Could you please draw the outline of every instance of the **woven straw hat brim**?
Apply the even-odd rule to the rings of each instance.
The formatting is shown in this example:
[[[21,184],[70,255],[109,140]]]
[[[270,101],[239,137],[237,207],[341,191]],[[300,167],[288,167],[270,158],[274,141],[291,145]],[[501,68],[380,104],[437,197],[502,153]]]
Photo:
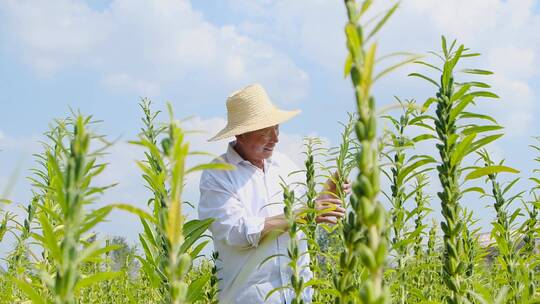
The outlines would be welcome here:
[[[210,141],[215,141],[238,135],[249,132],[269,127],[280,124],[289,120],[300,113],[300,110],[286,111],[275,108],[265,116],[264,120],[260,120],[252,122],[245,122],[244,124],[236,125],[231,125],[227,124],[227,126],[213,137],[207,140]]]

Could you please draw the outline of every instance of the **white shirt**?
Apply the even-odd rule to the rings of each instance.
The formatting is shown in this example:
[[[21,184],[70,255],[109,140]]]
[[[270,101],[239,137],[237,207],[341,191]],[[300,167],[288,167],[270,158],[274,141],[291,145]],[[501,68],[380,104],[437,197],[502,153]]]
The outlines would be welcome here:
[[[198,210],[199,219],[214,218],[210,230],[213,236],[215,250],[219,253],[218,270],[220,297],[220,303],[227,304],[226,301],[245,304],[270,303],[290,303],[293,296],[291,289],[284,289],[274,292],[265,303],[264,299],[271,290],[289,284],[291,271],[287,265],[290,261],[286,254],[290,236],[285,232],[276,238],[268,237],[260,244],[261,233],[264,227],[265,218],[283,213],[283,193],[280,175],[292,189],[295,182],[301,181],[301,173],[288,177],[289,173],[298,170],[297,166],[286,156],[274,150],[272,157],[264,161],[264,171],[242,158],[233,148],[234,142],[230,142],[227,152],[213,162],[223,161],[235,165],[236,169],[231,171],[207,170],[203,172],[200,183],[201,195]],[[302,268],[301,275],[306,283],[311,277],[308,253],[300,256],[298,264]],[[299,249],[301,253],[307,251],[307,244],[302,233],[298,231]],[[310,302],[311,290],[307,289],[303,296],[306,302]],[[295,192],[297,198],[306,191],[296,186]],[[262,261],[268,257],[279,254],[283,255],[269,259],[261,265]]]

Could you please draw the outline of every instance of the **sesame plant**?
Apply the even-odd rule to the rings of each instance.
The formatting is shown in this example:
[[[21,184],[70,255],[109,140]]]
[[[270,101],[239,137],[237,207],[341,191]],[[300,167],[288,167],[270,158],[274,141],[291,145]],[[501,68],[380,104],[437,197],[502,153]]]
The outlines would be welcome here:
[[[356,166],[355,157],[359,147],[358,143],[353,136],[354,127],[356,119],[354,113],[348,113],[348,119],[346,123],[339,122],[343,129],[341,135],[340,145],[329,149],[328,153],[330,157],[327,161],[327,163],[334,163],[326,168],[329,170],[329,178],[333,181],[336,186],[336,198],[340,199],[343,203],[343,207],[347,209],[347,194],[344,190],[344,186],[348,181],[352,169]],[[335,171],[335,175],[331,173]]]
[[[218,304],[218,294],[219,290],[218,283],[219,280],[218,275],[218,269],[217,262],[219,258],[219,253],[215,251],[212,254],[212,261],[213,263],[211,272],[210,283],[206,292],[204,301],[205,303],[214,304]]]
[[[383,192],[390,202],[392,207],[390,211],[391,217],[390,225],[392,229],[393,234],[390,242],[397,255],[397,260],[398,268],[402,268],[403,257],[407,254],[408,244],[410,243],[406,237],[406,221],[415,215],[411,211],[407,211],[405,207],[405,202],[415,194],[417,189],[413,187],[413,191],[408,192],[406,188],[408,184],[417,176],[431,170],[428,165],[435,162],[434,158],[428,155],[424,155],[416,154],[408,157],[407,152],[415,148],[415,145],[421,141],[434,137],[428,133],[413,137],[407,136],[406,131],[412,127],[425,125],[423,119],[426,116],[419,115],[415,115],[416,109],[413,101],[408,101],[405,103],[400,102],[403,109],[403,114],[397,119],[391,116],[383,116],[390,122],[395,130],[387,132],[388,141],[384,144],[386,149],[381,152],[384,158],[388,160],[388,170],[382,171],[391,182],[389,195]]]
[[[413,249],[415,257],[419,259],[423,256],[424,252],[423,245],[423,241],[425,234],[425,228],[427,227],[425,223],[425,219],[431,210],[428,206],[430,198],[429,194],[425,193],[425,188],[429,183],[427,176],[423,172],[415,176],[415,182],[413,186],[414,192],[413,190],[414,196],[415,208],[413,212],[415,214],[413,236],[414,239],[413,244]]]
[[[371,5],[373,1],[364,1],[360,4],[352,0],[346,0],[345,4],[347,12],[348,21],[345,27],[348,55],[345,66],[345,75],[350,76],[354,90],[358,119],[355,125],[355,131],[359,143],[360,151],[357,155],[357,167],[359,172],[354,185],[350,203],[351,211],[347,215],[343,226],[344,250],[340,258],[340,272],[334,283],[338,295],[335,303],[387,303],[390,299],[388,291],[383,284],[383,274],[387,249],[386,241],[383,235],[386,224],[386,212],[377,199],[377,195],[380,187],[376,130],[376,122],[377,118],[374,98],[371,93],[372,86],[375,81],[401,64],[388,68],[378,74],[374,74],[377,43],[370,41],[396,10],[398,5],[392,6],[376,23],[369,31],[361,22],[364,15]],[[367,273],[366,279],[362,282],[353,282],[355,271],[360,263],[365,268]]]
[[[89,128],[93,118],[75,113],[72,118],[62,121],[57,121],[58,132],[52,132],[60,135],[54,145],[59,154],[53,155],[52,150],[46,150],[44,160],[47,170],[47,188],[36,211],[41,233],[32,233],[33,237],[43,250],[44,260],[33,262],[39,274],[36,280],[15,279],[18,286],[34,303],[76,303],[76,292],[85,287],[100,281],[112,278],[118,274],[114,272],[101,272],[85,275],[81,271],[81,266],[86,262],[114,249],[114,246],[99,247],[99,242],[88,242],[88,231],[102,220],[108,212],[102,208],[89,212],[85,209],[97,199],[96,194],[101,193],[111,186],[94,186],[91,181],[104,170],[107,164],[98,163],[98,158],[102,155],[103,149],[109,146],[102,136],[94,135]],[[104,146],[94,151],[90,150],[91,142],[102,142]],[[45,286],[45,294],[39,294],[39,290],[44,291]]]
[[[316,220],[317,216],[316,201],[318,195],[317,188],[317,177],[316,168],[317,162],[315,157],[322,153],[323,148],[321,147],[322,141],[317,138],[309,137],[304,139],[305,154],[306,158],[305,163],[305,186],[306,190],[305,197],[305,202],[306,210],[303,218],[305,222],[303,222],[300,228],[305,234],[308,247],[308,251],[310,256],[310,270],[316,277],[319,272],[318,259],[318,253],[320,252],[319,245],[317,242],[317,225]]]
[[[492,223],[493,227],[492,234],[498,253],[497,257],[498,261],[497,265],[503,275],[501,285],[506,285],[509,287],[507,297],[508,303],[519,303],[525,298],[521,295],[524,290],[522,286],[523,282],[523,274],[527,280],[528,272],[518,254],[519,238],[517,238],[516,219],[520,216],[521,210],[518,208],[512,212],[509,209],[513,201],[521,197],[521,192],[509,197],[508,193],[519,180],[519,178],[514,179],[504,187],[498,179],[499,173],[491,173],[487,175],[487,180],[491,185],[491,193],[489,196],[493,199],[493,204],[496,214],[496,220]],[[483,161],[485,167],[489,168],[495,165],[486,149],[478,153]],[[518,173],[518,170],[513,171],[509,169],[511,173]],[[503,166],[501,161],[499,165]],[[524,297],[529,298],[529,296]]]
[[[471,52],[462,45],[458,46],[455,40],[448,46],[445,38],[442,37],[442,54],[433,53],[436,57],[442,61],[442,68],[423,61],[418,62],[441,74],[438,82],[423,74],[411,72],[410,76],[422,78],[436,87],[438,91],[435,97],[429,98],[423,106],[427,110],[433,103],[436,107],[433,117],[438,142],[436,146],[440,157],[437,169],[442,190],[437,194],[441,202],[443,220],[440,224],[444,234],[444,246],[443,279],[450,293],[445,297],[447,303],[465,303],[468,299],[467,292],[471,286],[467,278],[467,259],[463,240],[464,230],[468,229],[464,220],[460,201],[462,194],[465,189],[461,189],[461,174],[464,169],[462,163],[465,157],[502,136],[502,134],[496,134],[481,136],[487,132],[499,130],[503,127],[496,124],[488,124],[476,123],[476,120],[494,122],[491,117],[466,111],[470,107],[480,98],[498,98],[498,96],[486,90],[490,86],[482,82],[472,81],[460,83],[454,80],[454,71],[461,60],[480,55]],[[497,171],[496,167],[478,168],[468,174],[468,179],[484,176],[487,171]],[[488,75],[493,73],[488,71],[476,69],[465,69],[460,72],[476,75]],[[475,121],[469,123],[470,118]]]
[[[301,253],[299,249],[297,234],[300,230],[298,226],[297,216],[295,211],[296,207],[295,193],[286,186],[282,184],[283,190],[284,214],[288,221],[288,231],[289,241],[287,253],[289,261],[288,265],[291,269],[290,286],[285,287],[292,290],[293,296],[291,304],[301,304],[305,303],[303,297],[303,292],[306,287],[306,283],[300,274],[301,270],[299,263],[298,263]],[[268,297],[272,293],[269,293]]]
[[[390,122],[393,128],[386,131],[384,148],[381,152],[382,157],[389,162],[382,165],[382,172],[390,182],[390,193],[383,192],[391,204],[389,225],[391,232],[390,243],[394,256],[397,282],[403,282],[407,280],[406,276],[409,272],[405,263],[410,254],[409,250],[415,239],[415,235],[422,231],[408,231],[407,222],[413,218],[416,211],[421,213],[422,209],[407,210],[404,205],[415,194],[418,189],[407,190],[408,186],[415,177],[433,169],[427,165],[436,162],[432,156],[417,154],[410,156],[410,150],[414,149],[417,143],[434,137],[430,133],[412,137],[406,133],[413,127],[421,127],[425,125],[424,119],[426,116],[418,114],[414,101],[403,102],[398,99],[403,112],[398,119],[388,115],[382,117]],[[399,295],[393,300],[403,304],[407,297],[407,285],[398,283]]]
[[[139,258],[143,270],[155,289],[162,303],[193,303],[201,299],[204,295],[204,286],[210,278],[210,274],[198,277],[196,281],[190,282],[186,280],[186,276],[191,268],[193,261],[207,244],[209,240],[198,242],[211,224],[211,220],[193,220],[187,221],[182,206],[185,203],[181,200],[186,176],[191,173],[207,169],[222,170],[232,169],[232,166],[224,163],[205,163],[187,169],[186,162],[189,155],[205,154],[189,150],[189,144],[185,139],[187,132],[182,129],[178,121],[174,120],[171,106],[169,105],[170,122],[163,126],[157,125],[155,121],[160,112],[152,112],[150,100],[143,100],[141,104],[144,114],[143,119],[144,127],[138,141],[131,143],[144,147],[146,160],[137,163],[143,172],[143,177],[154,196],[148,202],[152,210],[152,215],[138,211],[144,230],[139,239],[144,250],[145,256]]]

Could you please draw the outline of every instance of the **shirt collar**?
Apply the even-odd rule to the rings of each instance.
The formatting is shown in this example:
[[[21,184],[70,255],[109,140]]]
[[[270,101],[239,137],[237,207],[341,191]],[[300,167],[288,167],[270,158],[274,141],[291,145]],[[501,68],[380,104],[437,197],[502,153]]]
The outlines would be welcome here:
[[[234,148],[234,146],[236,143],[236,141],[232,141],[230,142],[229,142],[226,154],[227,159],[231,164],[236,165],[237,165],[243,162],[249,163],[250,162],[242,158]],[[264,160],[264,163],[265,167],[274,163],[271,156],[270,158]]]

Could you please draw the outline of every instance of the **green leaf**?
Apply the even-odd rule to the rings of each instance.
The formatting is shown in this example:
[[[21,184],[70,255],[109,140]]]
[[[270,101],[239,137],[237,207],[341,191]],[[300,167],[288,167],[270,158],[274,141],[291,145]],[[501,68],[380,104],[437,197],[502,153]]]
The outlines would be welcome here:
[[[186,171],[186,175],[192,172],[206,170],[233,170],[237,168],[233,165],[228,163],[206,163],[208,164],[203,164],[197,165],[193,167]]]
[[[120,272],[100,272],[88,276],[80,280],[76,283],[75,288],[76,291],[81,289],[82,288],[89,286],[100,281],[113,279],[117,277],[122,273]]]
[[[84,262],[94,259],[94,258],[111,251],[117,250],[121,248],[121,245],[115,244],[110,245],[102,247],[103,248],[98,248],[99,245],[98,242],[94,242],[89,246],[82,251],[79,256],[77,260],[77,263]]]
[[[493,118],[487,115],[477,114],[478,113],[465,112],[461,112],[459,115],[460,118],[467,118],[478,119],[487,120],[493,122],[493,123],[497,123],[497,121]]]
[[[211,278],[211,274],[205,274],[196,279],[189,285],[187,295],[187,303],[194,303],[202,300],[204,295],[205,295],[204,290],[204,288],[206,284],[210,279]]]
[[[193,260],[198,257],[199,254],[210,241],[208,240],[207,240],[200,243],[192,250],[191,249],[190,255],[192,259]]]
[[[486,145],[499,138],[503,136],[503,134],[497,134],[493,135],[487,136],[471,144],[466,154],[468,154],[477,150],[481,147]]]
[[[361,88],[364,96],[369,96],[370,89],[372,84],[372,77],[375,59],[376,50],[378,45],[374,42],[369,48],[364,59],[363,74],[361,84]]]
[[[498,130],[502,129],[504,127],[497,125],[493,125],[489,126],[475,126],[469,127],[463,130],[462,133],[462,134],[467,135],[474,133],[479,133],[491,131]]]
[[[534,182],[538,185],[540,185],[540,179],[538,178],[532,177],[528,179]]]
[[[440,72],[441,72],[443,71],[439,68],[433,65],[423,61],[415,61],[414,63],[418,64],[423,65],[436,70]]]
[[[43,246],[45,247],[44,249],[48,250],[52,257],[55,261],[60,263],[62,259],[60,247],[58,245],[58,241],[56,237],[51,224],[45,213],[41,212],[38,217],[42,227],[43,237],[44,242]]]
[[[140,218],[141,224],[143,225],[144,231],[145,236],[146,234],[146,238],[153,246],[158,247],[157,242],[153,232],[148,224],[144,219],[145,218]]]
[[[419,115],[415,117],[409,121],[409,125],[415,125],[420,126],[419,123],[423,123],[426,120],[434,120],[434,118],[432,116],[428,115]]]
[[[448,50],[447,45],[446,37],[443,35],[442,37],[441,35],[442,45],[442,50],[445,57],[446,58],[447,58],[449,54]]]
[[[277,257],[283,257],[288,258],[288,256],[284,254],[280,253],[281,254],[274,254],[267,257],[263,260],[261,261],[257,267],[257,269],[259,269],[268,261]]]
[[[112,209],[112,207],[106,206],[104,207],[103,207],[93,211],[85,218],[85,222],[79,230],[77,234],[77,235],[81,235],[91,229],[96,225],[99,223],[103,222]]]
[[[446,71],[450,73],[454,69],[458,62],[461,57],[462,52],[463,54],[464,49],[464,45],[460,45],[460,46],[458,49],[454,54],[452,60],[449,61],[449,69]],[[456,41],[454,40],[452,47]]]
[[[373,2],[372,0],[365,0],[367,1],[363,1],[360,11],[360,16],[364,14],[371,6]]]
[[[382,77],[391,72],[399,68],[412,62],[413,62],[419,58],[419,56],[416,56],[409,58],[391,66],[385,69],[375,76],[373,82],[375,82]]]
[[[409,165],[408,165],[401,170],[398,176],[398,183],[401,184],[401,183],[411,172],[419,167],[427,164],[436,162],[436,160],[431,157],[427,156],[423,158]]]
[[[184,253],[198,240],[202,237],[202,235],[208,228],[212,222],[213,219],[209,219],[201,220],[196,219],[188,222],[183,227],[185,238],[184,242],[183,242],[181,247],[180,252]]]
[[[470,86],[468,85],[463,85],[459,90],[452,95],[451,101],[453,102],[460,99],[461,97],[465,95],[470,88]]]
[[[426,76],[419,73],[411,73],[407,76],[414,77],[418,77],[423,79],[433,84],[437,87],[439,88],[440,87],[438,83],[432,79]]]
[[[521,179],[519,177],[517,178],[512,181],[507,185],[505,187],[502,191],[503,196],[504,195]]]
[[[460,142],[456,145],[456,147],[451,156],[451,166],[455,166],[461,162],[461,161],[468,153],[467,154],[468,149],[476,136],[476,134],[474,133],[467,136]]]
[[[465,180],[470,180],[479,178],[488,175],[502,172],[517,173],[521,172],[517,170],[507,166],[497,165],[492,165],[494,166],[482,167],[478,168],[475,170],[471,172],[466,176]]]
[[[431,97],[427,99],[422,106],[421,112],[423,113],[426,112],[429,107],[432,103],[437,102],[437,99],[433,97]]]
[[[460,57],[465,58],[472,57],[476,57],[481,55],[481,53],[468,53],[466,54],[462,54],[462,56]]]
[[[399,7],[399,3],[397,3],[392,6],[376,25],[373,29],[368,35],[366,39],[366,41],[367,41],[377,33],[384,25],[397,9]]]
[[[491,86],[485,83],[481,82],[473,81],[468,82],[462,83],[462,85],[468,85],[472,87],[487,88],[491,88]]]
[[[133,214],[145,219],[153,223],[157,224],[157,220],[151,215],[147,212],[137,207],[127,204],[118,203],[116,204],[109,205],[110,207],[126,211]]]
[[[359,54],[359,49],[361,45],[361,42],[355,25],[351,23],[348,23],[345,27],[345,31],[347,39],[347,44],[352,57],[352,58],[356,58],[357,54]]]
[[[466,189],[461,192],[463,195],[463,193],[472,192],[477,192],[481,194],[485,194],[485,190],[483,188],[479,187],[471,187]]]
[[[430,139],[437,139],[437,137],[431,134],[421,134],[423,135],[419,135],[413,138],[412,139],[413,142],[418,143],[418,142]]]
[[[469,95],[477,97],[481,97],[494,98],[498,99],[499,97],[499,96],[491,92],[487,91],[474,91],[476,92],[472,92],[468,94],[467,93],[467,97]]]
[[[449,119],[450,121],[454,121],[459,114],[464,110],[467,105],[473,101],[474,97],[469,95],[463,97],[451,111],[450,114]]]
[[[351,54],[349,53],[347,56],[344,67],[344,78],[346,78],[350,73],[352,66],[353,63]]]
[[[278,291],[282,290],[289,289],[291,288],[290,283],[289,285],[277,287],[269,291],[264,300],[265,303],[271,296],[273,294]]]
[[[185,236],[190,235],[197,231],[202,229],[206,230],[213,221],[212,217],[204,220],[197,219],[191,220],[183,224],[183,229]]]
[[[471,74],[488,75],[494,74],[493,73],[493,72],[485,70],[477,69],[463,69],[465,70],[461,70],[461,72]]]
[[[25,281],[17,279],[18,278],[13,278],[14,281],[18,288],[21,289],[32,302],[34,304],[46,304],[46,298],[38,293],[36,291],[35,287]]]

